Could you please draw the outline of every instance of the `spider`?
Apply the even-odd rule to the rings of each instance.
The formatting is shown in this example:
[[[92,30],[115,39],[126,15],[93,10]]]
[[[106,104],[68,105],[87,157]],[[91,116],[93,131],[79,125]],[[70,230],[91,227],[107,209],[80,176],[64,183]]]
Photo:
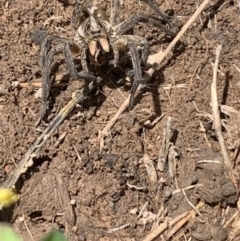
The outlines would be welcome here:
[[[115,67],[119,64],[120,54],[125,49],[129,51],[132,64],[134,79],[131,90],[131,95],[129,107],[130,111],[133,108],[134,96],[138,86],[142,81],[142,66],[145,67],[149,53],[149,44],[145,38],[134,35],[125,34],[140,22],[147,23],[158,27],[170,35],[174,34],[172,27],[166,16],[149,0],[140,0],[149,4],[168,25],[166,28],[160,20],[141,14],[135,15],[118,24],[118,14],[120,7],[120,0],[111,0],[111,8],[110,19],[97,1],[81,0],[76,0],[76,4],[71,19],[71,24],[75,32],[75,36],[72,41],[55,35],[49,35],[44,38],[41,44],[40,61],[40,65],[42,72],[42,108],[40,117],[38,123],[45,118],[48,108],[49,97],[53,80],[51,73],[54,57],[58,53],[63,52],[65,59],[67,65],[72,79],[85,79],[91,81],[97,82],[98,78],[89,70],[89,63],[92,65],[100,65],[108,61]],[[71,55],[76,52],[80,57],[81,66],[82,70],[79,73]]]

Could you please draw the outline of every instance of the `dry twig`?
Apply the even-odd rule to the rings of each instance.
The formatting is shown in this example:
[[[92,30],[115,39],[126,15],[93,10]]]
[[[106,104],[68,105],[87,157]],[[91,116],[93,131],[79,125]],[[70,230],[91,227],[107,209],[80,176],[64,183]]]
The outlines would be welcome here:
[[[166,126],[163,130],[163,134],[162,145],[159,152],[159,156],[157,165],[157,169],[163,172],[165,167],[165,163],[166,163],[169,151],[169,149],[171,145],[170,138],[171,140],[172,132],[171,128],[172,122],[172,118],[170,117],[168,117],[167,121]]]
[[[107,233],[113,233],[120,230],[124,229],[132,225],[130,223],[126,223],[128,224],[125,224],[119,227],[111,229],[112,230],[107,231]]]
[[[157,173],[153,164],[153,162],[146,153],[145,155],[144,153],[143,161],[145,165],[146,171],[148,175],[149,181],[152,183],[156,183],[157,181]]]
[[[230,171],[230,176],[232,181],[236,184],[236,180],[235,179],[234,174],[231,163],[224,140],[222,133],[222,127],[221,123],[219,107],[218,103],[217,88],[217,74],[219,59],[222,46],[223,45],[219,44],[216,49],[216,57],[214,66],[213,71],[213,81],[211,87],[212,110],[213,112],[213,121],[214,127],[219,143],[223,157],[224,161],[224,163],[226,166]]]

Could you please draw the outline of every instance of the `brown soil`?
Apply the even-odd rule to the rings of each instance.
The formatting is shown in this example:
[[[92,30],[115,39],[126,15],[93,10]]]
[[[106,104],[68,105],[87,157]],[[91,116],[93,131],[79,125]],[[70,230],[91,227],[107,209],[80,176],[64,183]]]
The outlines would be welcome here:
[[[189,202],[195,205],[201,200],[205,203],[199,211],[202,215],[193,217],[174,237],[170,236],[169,240],[214,240],[230,240],[239,229],[235,228],[233,233],[234,222],[226,227],[224,226],[237,210],[237,190],[229,179],[222,160],[219,144],[213,129],[210,86],[212,82],[212,64],[215,60],[215,50],[218,43],[222,43],[223,47],[220,59],[218,81],[218,96],[220,104],[230,106],[236,110],[240,110],[239,91],[240,63],[240,24],[239,19],[240,13],[238,1],[220,1],[211,2],[173,50],[142,94],[137,97],[134,110],[130,112],[126,111],[118,120],[105,140],[103,151],[99,153],[99,146],[95,141],[99,133],[111,119],[129,93],[129,87],[119,86],[110,80],[80,106],[77,106],[43,147],[34,161],[34,165],[21,178],[17,184],[20,200],[13,208],[3,210],[0,214],[0,220],[11,223],[16,231],[26,240],[37,240],[53,228],[63,230],[71,240],[140,240],[150,232],[159,210],[163,210],[158,218],[158,222],[176,217],[183,213],[193,209]],[[0,182],[4,181],[10,171],[15,169],[22,157],[44,128],[44,124],[36,129],[35,124],[39,116],[41,107],[41,99],[36,98],[37,88],[30,85],[25,88],[16,87],[16,83],[28,83],[41,81],[41,71],[38,63],[40,47],[32,42],[31,36],[33,32],[40,29],[56,35],[72,38],[73,33],[69,23],[75,1],[2,0],[0,9]],[[226,122],[223,134],[233,163],[237,182],[240,170],[238,165],[240,161],[237,156],[239,145],[239,114],[229,115],[221,114],[222,119]],[[181,1],[171,1],[155,0],[161,10],[171,16],[175,26],[182,26],[195,11],[198,5],[195,0]],[[171,141],[175,151],[175,166],[165,165],[164,171],[157,170],[157,163],[162,142],[164,129],[170,116],[173,120]],[[81,87],[80,81],[70,81],[64,88],[53,87],[53,101],[48,119],[49,122],[72,97],[72,93]],[[141,24],[134,29],[134,34],[146,37],[151,46],[151,54],[166,48],[171,40],[161,33],[157,28]],[[137,13],[152,14],[152,10],[143,3],[136,1],[124,1],[122,17],[126,18]],[[148,173],[143,160],[148,155],[157,171],[157,181]],[[175,189],[188,187],[195,184],[202,184],[185,191],[186,197],[182,192],[174,193]],[[67,68],[63,65],[55,74],[67,73]],[[163,114],[163,118],[151,127],[151,123]],[[109,0],[102,3],[109,13]],[[167,232],[155,240],[164,240],[167,236]],[[117,231],[112,230],[126,224],[130,225]],[[204,160],[214,160],[215,162],[196,163]],[[58,139],[65,132],[65,137],[58,143]],[[143,215],[138,217],[142,209]],[[237,236],[233,240],[240,240]]]

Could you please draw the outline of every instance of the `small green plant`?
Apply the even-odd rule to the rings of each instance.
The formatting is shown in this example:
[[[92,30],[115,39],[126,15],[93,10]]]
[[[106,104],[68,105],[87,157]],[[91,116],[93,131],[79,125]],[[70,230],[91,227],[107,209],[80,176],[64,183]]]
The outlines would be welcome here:
[[[63,234],[59,231],[54,230],[52,231],[46,235],[43,239],[40,240],[42,241],[67,241]]]
[[[0,228],[1,238],[4,241],[24,241],[21,238],[16,235],[10,226],[1,224]]]
[[[11,227],[5,224],[0,224],[0,230],[1,238],[0,240],[3,241],[22,241],[24,240],[17,235],[15,233]],[[54,230],[50,232],[39,241],[67,241],[67,240],[64,236],[60,231],[58,231]]]

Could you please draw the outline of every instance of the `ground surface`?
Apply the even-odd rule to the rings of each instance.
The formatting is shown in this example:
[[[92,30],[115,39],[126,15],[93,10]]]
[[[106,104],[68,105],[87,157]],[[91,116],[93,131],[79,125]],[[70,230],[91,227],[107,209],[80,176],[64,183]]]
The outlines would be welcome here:
[[[109,122],[129,93],[129,88],[115,85],[110,79],[92,98],[88,98],[82,106],[78,106],[42,148],[35,160],[34,166],[23,175],[17,185],[21,197],[19,202],[11,209],[4,210],[0,215],[2,221],[12,223],[16,231],[23,236],[24,240],[38,240],[44,233],[53,228],[61,229],[73,240],[140,240],[149,233],[154,223],[177,217],[181,214],[192,209],[186,198],[195,206],[202,200],[205,204],[199,209],[202,215],[190,220],[171,240],[215,240],[229,240],[237,234],[238,217],[230,225],[225,224],[237,210],[237,190],[228,178],[224,167],[218,142],[212,126],[212,115],[210,90],[212,79],[212,64],[215,60],[215,50],[218,43],[222,43],[223,47],[219,64],[218,89],[219,103],[240,110],[239,80],[240,74],[236,67],[240,67],[240,38],[239,5],[238,1],[212,1],[207,7],[163,63],[160,71],[152,78],[144,92],[137,98],[134,111],[123,113],[105,139],[103,151],[99,153],[99,143],[95,143],[99,132]],[[37,88],[30,85],[26,87],[15,87],[20,83],[41,82],[41,71],[38,64],[40,47],[32,42],[31,33],[39,29],[62,36],[71,38],[72,34],[70,22],[74,1],[39,1],[5,0],[0,3],[0,164],[0,182],[4,181],[10,171],[15,169],[21,158],[44,128],[44,124],[35,129],[35,124],[39,116],[41,107],[41,99],[36,98]],[[195,1],[163,1],[155,1],[161,10],[170,15],[175,26],[182,26],[199,6]],[[234,163],[235,176],[238,182],[240,160],[237,158],[239,118],[238,113],[230,116],[223,113],[221,117],[225,120],[224,137],[230,156]],[[172,126],[173,134],[172,139],[176,168],[165,165],[164,171],[157,170],[157,163],[163,138],[163,131],[170,116],[173,120]],[[64,88],[54,87],[52,93],[54,101],[48,118],[49,122],[72,97],[72,93],[81,87],[80,81],[70,81]],[[141,25],[133,30],[135,34],[146,37],[150,44],[152,54],[167,47],[170,41],[157,28]],[[153,14],[144,2],[125,0],[121,18],[126,18],[136,13]],[[157,179],[148,173],[145,164],[147,157],[151,159],[157,171]],[[196,184],[193,188],[183,193],[174,190]],[[64,64],[56,74],[67,73]],[[101,3],[109,13],[109,1]],[[126,227],[114,232],[108,232],[126,224]],[[165,240],[168,231],[156,240]],[[163,118],[153,125],[153,121],[163,114]],[[196,163],[204,160],[216,160],[209,163]],[[64,133],[65,137],[58,144],[58,139]],[[231,240],[239,240],[238,236]],[[169,157],[169,163],[173,160]]]

